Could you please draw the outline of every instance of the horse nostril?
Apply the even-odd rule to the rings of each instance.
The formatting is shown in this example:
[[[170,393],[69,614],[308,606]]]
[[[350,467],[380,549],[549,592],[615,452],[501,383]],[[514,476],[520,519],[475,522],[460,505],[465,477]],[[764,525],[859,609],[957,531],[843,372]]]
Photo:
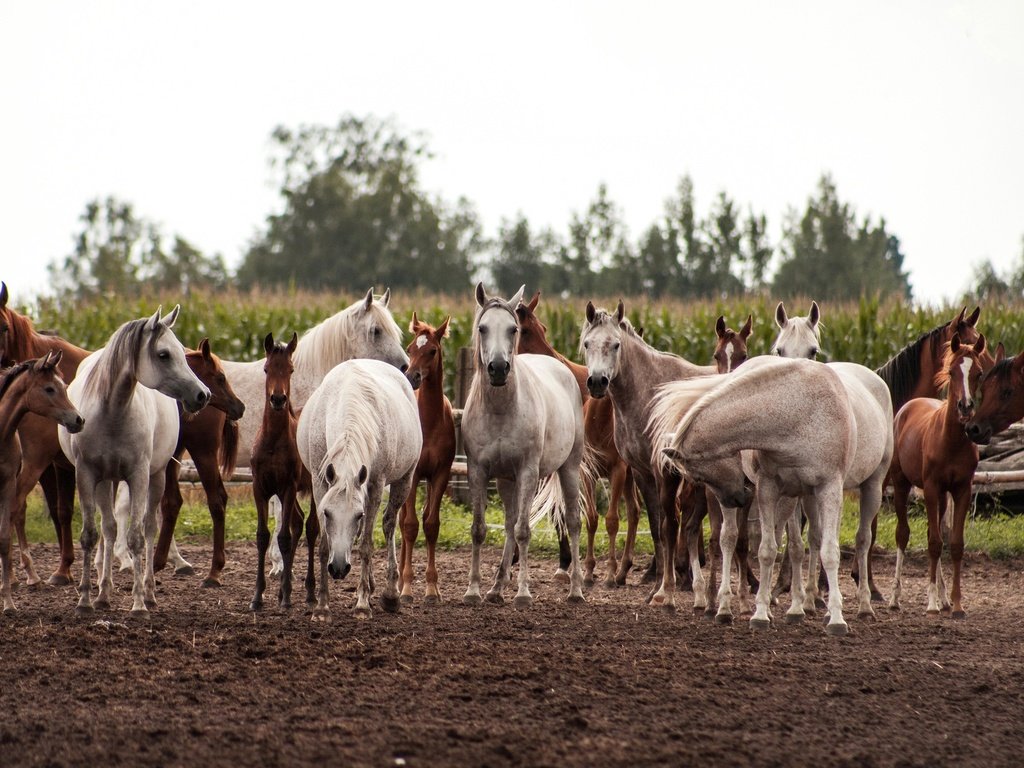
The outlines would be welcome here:
[[[403,363],[400,367],[400,371],[403,373],[407,372],[409,367],[408,364]]]

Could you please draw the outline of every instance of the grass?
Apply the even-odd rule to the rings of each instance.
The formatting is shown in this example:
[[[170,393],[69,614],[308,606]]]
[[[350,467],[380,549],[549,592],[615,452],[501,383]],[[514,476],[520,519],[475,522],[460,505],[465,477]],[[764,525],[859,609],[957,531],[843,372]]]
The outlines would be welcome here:
[[[992,558],[1024,557],[1024,516],[1016,516],[998,510],[994,513],[970,516],[965,535],[967,551],[986,552]],[[446,498],[442,506],[439,548],[452,549],[470,546],[471,513],[469,509],[455,504]],[[227,512],[226,535],[227,540],[255,540],[256,509],[244,488],[233,489]],[[180,514],[176,533],[180,539],[204,540],[212,537],[212,523],[201,492],[185,494],[188,498]],[[30,497],[27,518],[27,534],[31,542],[56,542],[56,536],[38,491]],[[854,547],[858,516],[856,498],[845,501],[840,533],[840,545],[846,550]],[[925,551],[927,540],[927,522],[922,505],[910,510],[911,535],[909,551],[919,553]],[[496,499],[492,498],[486,516],[488,526],[486,542],[488,546],[499,547],[504,541],[503,514]],[[878,523],[878,545],[882,550],[895,551],[895,517],[890,508],[883,506]],[[543,520],[533,534],[530,550],[552,555],[558,552],[557,540],[551,525]],[[645,516],[641,520],[637,551],[650,554],[653,550]],[[599,523],[595,544],[599,556],[607,552],[607,538],[602,519]],[[73,529],[76,539],[81,526],[77,508]],[[379,523],[375,536],[378,546],[384,545]],[[625,525],[624,519],[620,526],[619,542],[624,541]],[[421,531],[417,544],[423,547],[424,541]]]

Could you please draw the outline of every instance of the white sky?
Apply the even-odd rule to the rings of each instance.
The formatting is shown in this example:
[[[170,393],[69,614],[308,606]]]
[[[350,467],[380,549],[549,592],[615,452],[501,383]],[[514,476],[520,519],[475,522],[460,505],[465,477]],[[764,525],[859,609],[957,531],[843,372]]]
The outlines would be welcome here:
[[[134,204],[137,213],[235,265],[278,201],[267,163],[270,131],[278,124],[335,123],[342,114],[393,116],[407,131],[424,130],[438,158],[423,168],[423,186],[450,201],[463,194],[475,203],[488,233],[521,210],[535,228],[548,224],[564,234],[572,212],[585,210],[603,180],[635,238],[658,217],[682,174],[692,175],[701,216],[722,188],[741,205],[767,214],[777,243],[785,209],[803,208],[822,171],[831,170],[842,198],[863,214],[883,215],[902,243],[916,298],[931,302],[957,295],[969,285],[973,265],[988,257],[1002,270],[1018,263],[1024,218],[1024,2],[575,2],[456,3],[54,2],[35,0],[0,4],[0,275],[17,301],[47,287],[45,264],[70,252],[86,201],[111,194]]]

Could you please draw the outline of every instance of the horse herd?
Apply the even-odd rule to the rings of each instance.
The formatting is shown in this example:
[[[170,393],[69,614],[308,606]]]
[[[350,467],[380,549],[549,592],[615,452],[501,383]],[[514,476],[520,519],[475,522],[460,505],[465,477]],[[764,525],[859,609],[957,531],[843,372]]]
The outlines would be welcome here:
[[[746,359],[753,318],[735,332],[719,317],[714,365],[697,365],[650,347],[627,319],[622,301],[612,312],[587,304],[580,340],[581,366],[552,349],[536,311],[539,298],[489,296],[479,283],[472,339],[475,370],[461,420],[472,512],[472,556],[465,603],[500,602],[518,561],[515,606],[531,605],[529,551],[531,527],[545,515],[553,520],[560,539],[559,578],[568,584],[567,601],[579,603],[595,580],[594,537],[598,522],[595,480],[609,479],[607,586],[626,583],[643,499],[655,545],[648,601],[674,611],[678,578],[692,584],[695,607],[728,624],[734,618],[733,569],[737,568],[738,611],[746,610],[749,590],[757,590],[751,629],[767,629],[772,619],[772,575],[783,527],[788,539],[790,604],[786,620],[798,621],[821,605],[817,567],[823,566],[828,586],[826,631],[837,636],[847,632],[839,586],[839,522],[844,492],[857,491],[861,502],[854,571],[860,617],[871,617],[881,594],[872,580],[870,553],[884,483],[891,482],[898,521],[896,575],[888,607],[900,608],[909,490],[922,487],[928,514],[928,612],[965,618],[960,584],[964,524],[980,444],[1024,415],[1024,354],[1007,359],[1000,343],[993,357],[977,327],[979,308],[921,335],[875,372],[857,363],[818,363],[820,310],[814,302],[808,317],[789,317],[780,302],[775,318],[780,330],[772,355]],[[435,328],[413,316],[407,349],[389,309],[390,292],[366,297],[285,343],[267,334],[263,361],[222,362],[204,338],[195,351],[185,350],[172,331],[179,308],[126,322],[93,354],[34,325],[8,305],[7,285],[0,286],[0,532],[4,612],[13,610],[12,527],[17,536],[27,583],[39,583],[25,538],[25,498],[39,482],[57,533],[62,558],[48,582],[69,585],[74,554],[70,519],[76,489],[83,513],[78,613],[111,607],[113,557],[133,570],[132,615],[146,615],[156,605],[155,572],[171,562],[177,572],[192,572],[172,539],[181,500],[177,460],[188,450],[207,494],[214,530],[212,563],[203,586],[219,586],[224,566],[225,475],[237,464],[252,467],[259,553],[252,611],[263,608],[267,555],[280,578],[279,605],[290,608],[294,557],[303,532],[308,545],[306,596],[314,621],[329,617],[329,582],[347,576],[357,551],[360,568],[354,613],[367,618],[373,593],[372,534],[386,487],[390,490],[381,520],[388,554],[380,605],[389,612],[413,600],[413,546],[419,530],[415,489],[427,482],[422,522],[427,543],[424,602],[441,601],[435,557],[441,503],[455,456],[455,418],[443,389],[443,344],[450,318]],[[481,562],[488,488],[494,480],[505,511],[505,543],[493,584],[481,595]],[[749,570],[746,520],[760,516],[759,574]],[[953,587],[948,597],[939,562],[944,522],[949,529]],[[703,574],[702,518],[711,517],[709,579]],[[617,547],[620,499],[626,504],[628,530],[621,554]],[[808,526],[809,568],[803,577],[802,519]],[[585,516],[588,544],[581,559],[579,541]],[[298,502],[301,495],[312,496],[307,516]]]

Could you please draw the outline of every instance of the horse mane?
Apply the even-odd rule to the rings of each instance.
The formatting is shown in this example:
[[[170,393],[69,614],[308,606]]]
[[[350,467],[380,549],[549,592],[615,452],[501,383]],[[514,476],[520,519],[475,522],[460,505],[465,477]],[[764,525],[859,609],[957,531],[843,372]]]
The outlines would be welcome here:
[[[237,422],[225,418],[222,430],[222,438],[218,457],[222,478],[229,478],[233,475],[236,464],[239,442],[239,436],[240,430]]]
[[[949,384],[951,367],[956,356],[951,349],[951,342],[945,342],[943,346],[943,351],[942,364],[940,369],[936,374],[933,381],[936,389],[940,390]],[[974,362],[981,366],[980,359],[978,355],[973,349],[968,347],[965,355],[973,358]]]
[[[14,365],[6,369],[0,371],[0,400],[10,388],[16,379],[32,367],[35,363],[37,359],[32,359]]]
[[[934,346],[947,325],[941,325],[931,330],[922,333],[917,339],[906,346],[874,372],[886,383],[890,391],[895,411],[909,400],[920,379],[920,366],[922,350],[928,345]]]
[[[654,466],[659,466],[663,463],[659,455],[662,448],[680,444],[692,421],[692,414],[706,405],[705,401],[712,392],[735,378],[729,374],[715,374],[706,376],[674,381],[661,385],[651,403],[647,427],[654,453],[652,460]]]
[[[105,398],[115,385],[118,375],[127,368],[129,363],[137,357],[144,341],[145,327],[150,318],[140,318],[124,323],[110,338],[98,361],[86,375],[83,385],[83,395]]]
[[[1002,379],[1011,377],[1012,367],[1014,358],[1012,356],[1005,358],[999,362],[994,364],[989,370],[984,372],[979,383],[982,384],[990,377],[994,377]]]
[[[361,466],[369,464],[374,454],[378,441],[378,424],[374,417],[373,406],[380,396],[380,392],[371,376],[361,372],[346,383],[347,392],[338,400],[344,404],[342,415],[344,419],[344,428],[327,450],[317,472],[320,479],[324,482],[327,465],[333,464],[337,476],[342,484],[353,482]]]
[[[30,318],[20,314],[9,307],[1,311],[5,312],[8,320],[8,344],[7,357],[14,359],[23,359],[33,356],[33,350],[30,345],[32,337],[38,334]]]
[[[356,320],[365,302],[361,300],[325,319],[302,335],[298,342],[293,358],[294,366],[321,379],[332,368],[339,363],[349,359],[349,341],[355,334]],[[367,310],[389,336],[401,343],[402,333],[389,310],[380,301],[373,301]]]

